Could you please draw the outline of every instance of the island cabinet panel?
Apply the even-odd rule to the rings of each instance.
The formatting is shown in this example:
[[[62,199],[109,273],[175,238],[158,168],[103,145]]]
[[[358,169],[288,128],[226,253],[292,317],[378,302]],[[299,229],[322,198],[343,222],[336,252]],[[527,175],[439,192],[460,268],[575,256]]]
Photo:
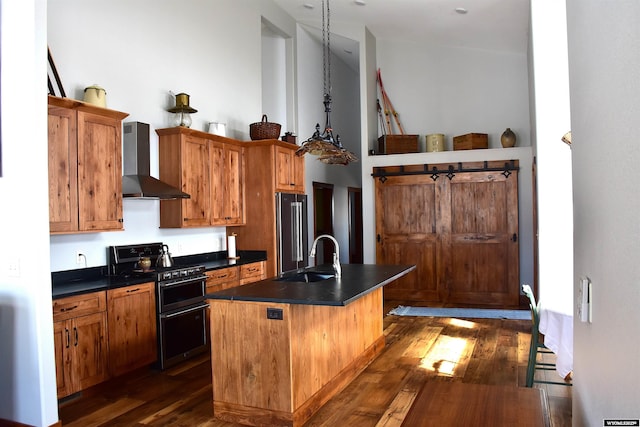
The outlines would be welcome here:
[[[214,415],[219,419],[253,425],[270,425],[301,426],[334,395],[341,390],[371,362],[384,346],[382,319],[382,289],[378,288],[346,306],[329,306],[224,300],[210,300]]]
[[[109,368],[111,376],[117,376],[152,363],[157,360],[157,341],[155,283],[150,282],[106,291],[107,293],[109,348]]]
[[[505,162],[474,162],[451,165],[429,165],[446,172],[434,176],[430,173],[422,173],[425,165],[404,166],[402,170],[393,167],[381,168],[391,175],[375,179],[376,194],[377,264],[416,264],[416,270],[385,288],[385,298],[389,299],[502,307],[517,307],[519,303],[518,193],[517,161],[514,168],[504,173]]]
[[[128,114],[113,110],[109,110],[74,100],[49,96],[48,101],[49,203],[50,233],[55,234],[123,230],[122,199],[122,140],[121,135],[122,121]]]

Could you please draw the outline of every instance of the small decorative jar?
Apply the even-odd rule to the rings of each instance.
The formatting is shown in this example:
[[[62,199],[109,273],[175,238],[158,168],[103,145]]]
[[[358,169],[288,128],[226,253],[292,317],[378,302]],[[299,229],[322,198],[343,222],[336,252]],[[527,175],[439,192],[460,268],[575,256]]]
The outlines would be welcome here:
[[[150,269],[151,265],[151,259],[148,257],[141,257],[138,264],[143,271],[147,271]]]
[[[517,140],[515,133],[509,128],[508,128],[502,133],[501,138],[501,143],[504,148],[514,147],[516,143],[516,138]]]

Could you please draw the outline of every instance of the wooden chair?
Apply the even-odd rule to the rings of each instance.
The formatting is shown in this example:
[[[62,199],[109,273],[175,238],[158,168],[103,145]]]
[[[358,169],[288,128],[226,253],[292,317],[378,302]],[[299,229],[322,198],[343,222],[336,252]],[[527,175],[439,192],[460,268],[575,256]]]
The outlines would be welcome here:
[[[536,370],[550,371],[556,369],[555,363],[541,362],[538,361],[538,354],[554,354],[551,350],[546,347],[541,339],[539,331],[539,324],[540,320],[539,313],[539,304],[537,304],[531,288],[528,284],[523,284],[522,289],[524,293],[528,298],[530,307],[532,324],[531,339],[526,378],[526,387],[532,387],[534,383],[555,384],[559,385],[572,386],[571,382],[565,381],[564,382],[558,381],[538,380],[534,379]]]

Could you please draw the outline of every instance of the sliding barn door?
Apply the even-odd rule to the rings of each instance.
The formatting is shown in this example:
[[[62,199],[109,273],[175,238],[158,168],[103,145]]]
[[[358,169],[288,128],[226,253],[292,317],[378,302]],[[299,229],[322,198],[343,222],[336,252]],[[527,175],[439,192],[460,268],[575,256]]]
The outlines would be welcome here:
[[[378,264],[415,264],[417,269],[386,286],[384,292],[386,299],[406,299],[430,301],[438,300],[438,259],[437,204],[439,189],[434,180],[424,176],[394,176],[387,178],[383,184],[377,179],[376,184],[376,211],[377,245],[376,258]]]
[[[377,262],[383,264],[416,264],[417,270],[385,288],[385,298],[392,299],[458,305],[516,307],[519,302],[518,196],[517,163],[513,161],[507,169],[501,170],[502,162],[487,162],[450,165],[432,165],[440,173],[428,172],[424,166],[393,168],[376,168],[376,187]]]

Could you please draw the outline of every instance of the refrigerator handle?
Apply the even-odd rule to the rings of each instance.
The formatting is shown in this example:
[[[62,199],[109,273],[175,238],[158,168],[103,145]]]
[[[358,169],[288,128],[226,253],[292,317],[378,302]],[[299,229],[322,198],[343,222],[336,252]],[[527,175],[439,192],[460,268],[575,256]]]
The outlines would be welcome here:
[[[294,261],[299,262],[304,260],[303,254],[302,241],[302,217],[303,211],[302,206],[302,202],[291,202],[292,212],[292,219],[293,217],[292,226],[293,230],[292,235],[292,252]]]

